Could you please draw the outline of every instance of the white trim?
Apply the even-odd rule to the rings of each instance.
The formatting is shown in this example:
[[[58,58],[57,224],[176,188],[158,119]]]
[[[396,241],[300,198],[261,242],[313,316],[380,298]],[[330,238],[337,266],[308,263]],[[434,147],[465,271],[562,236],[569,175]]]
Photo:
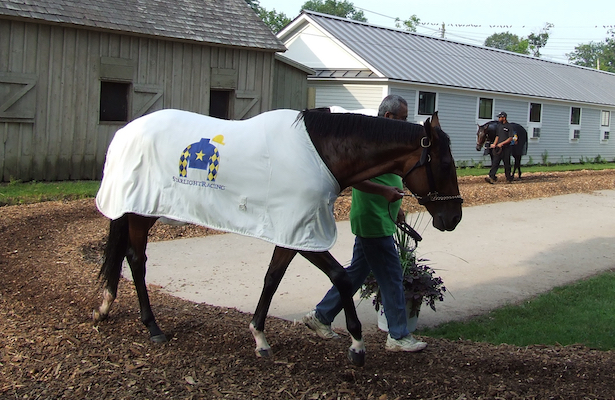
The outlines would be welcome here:
[[[438,91],[420,90],[416,90],[415,97],[415,106],[413,111],[414,115],[414,121],[417,123],[424,123],[427,119],[431,117],[431,114],[427,115],[428,114],[418,114],[419,102],[419,96],[421,92],[431,93],[435,93],[435,98],[434,111],[438,111],[439,96],[440,98]]]

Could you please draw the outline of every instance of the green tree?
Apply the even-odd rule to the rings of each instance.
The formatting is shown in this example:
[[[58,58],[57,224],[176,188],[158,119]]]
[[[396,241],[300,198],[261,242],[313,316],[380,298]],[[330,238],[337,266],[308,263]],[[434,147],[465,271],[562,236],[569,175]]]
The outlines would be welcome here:
[[[367,21],[362,10],[356,10],[354,4],[346,0],[339,1],[337,0],[308,0],[303,4],[302,9],[309,10],[350,19],[363,22],[367,22]]]
[[[248,5],[258,14],[258,11],[260,7],[260,3],[259,0],[245,0]]]
[[[596,68],[599,64],[599,60],[602,56],[604,51],[604,47],[605,43],[601,42],[598,43],[592,42],[585,44],[581,44],[575,47],[575,51],[565,54],[568,58],[569,63],[576,65],[592,68]]]
[[[403,29],[410,32],[416,32],[417,27],[420,23],[420,19],[415,15],[413,15],[407,20],[402,21],[399,17],[395,19],[395,24],[398,29]]]
[[[278,32],[289,23],[291,22],[291,19],[287,17],[284,13],[278,12],[274,9],[271,11],[269,11],[264,8],[260,6],[259,0],[245,0],[246,2],[263,21],[274,33]]]
[[[257,13],[258,15],[263,21],[274,33],[278,33],[283,28],[291,22],[291,19],[281,12],[277,12],[274,8],[272,11],[269,11],[264,8],[260,7]]]
[[[529,47],[535,57],[541,57],[540,49],[546,46],[547,42],[549,38],[549,31],[554,25],[551,23],[546,23],[544,28],[538,33],[531,33],[528,37]]]
[[[604,48],[603,53],[603,57],[601,58],[600,69],[611,72],[615,73],[615,29],[608,32],[612,36],[606,39]]]
[[[608,37],[602,42],[592,42],[576,46],[574,51],[566,54],[568,61],[572,64],[598,69],[610,72],[615,72],[615,31],[609,31],[610,37]]]
[[[529,49],[529,44],[528,40],[524,38],[520,38],[516,35],[509,32],[503,32],[501,33],[495,33],[485,39],[484,46],[489,47],[505,50],[522,54],[530,54]]]

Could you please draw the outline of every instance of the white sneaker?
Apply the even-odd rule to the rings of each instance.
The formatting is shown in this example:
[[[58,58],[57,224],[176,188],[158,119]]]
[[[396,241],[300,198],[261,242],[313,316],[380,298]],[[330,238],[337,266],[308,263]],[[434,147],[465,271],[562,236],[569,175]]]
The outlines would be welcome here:
[[[424,349],[427,345],[427,343],[418,340],[411,334],[398,340],[393,338],[388,334],[385,349],[389,351],[397,351],[414,352],[418,352]]]
[[[339,339],[340,337],[337,333],[332,330],[330,325],[323,324],[316,316],[316,311],[312,310],[302,318],[303,322],[307,327],[313,331],[320,337],[324,339]]]

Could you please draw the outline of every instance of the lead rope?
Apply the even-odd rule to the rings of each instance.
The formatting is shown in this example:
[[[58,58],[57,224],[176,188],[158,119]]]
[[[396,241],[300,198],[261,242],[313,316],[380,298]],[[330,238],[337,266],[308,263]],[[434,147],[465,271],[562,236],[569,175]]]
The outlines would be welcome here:
[[[391,214],[391,203],[389,203],[388,208],[388,212],[389,216],[394,223],[397,227],[399,229],[404,233],[408,235],[415,241],[415,245],[418,245],[418,242],[422,241],[421,235],[411,226],[405,221],[401,222],[397,221],[397,218],[393,218]]]

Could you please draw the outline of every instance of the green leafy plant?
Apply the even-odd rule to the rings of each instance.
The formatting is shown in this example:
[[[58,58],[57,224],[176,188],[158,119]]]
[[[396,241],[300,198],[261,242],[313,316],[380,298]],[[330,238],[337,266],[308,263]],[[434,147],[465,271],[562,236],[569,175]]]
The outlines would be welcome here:
[[[436,301],[443,301],[446,289],[440,276],[435,276],[435,270],[425,263],[430,260],[416,257],[416,242],[406,233],[398,229],[395,234],[395,239],[399,254],[402,270],[403,285],[406,304],[411,304],[412,308],[411,315],[416,315],[423,302],[436,312]],[[374,275],[371,272],[366,279],[360,291],[360,298],[367,299],[374,296],[373,303],[377,312],[382,305],[382,299],[379,287]]]
[[[548,162],[548,151],[546,150],[545,149],[541,155],[543,165],[549,165]]]

